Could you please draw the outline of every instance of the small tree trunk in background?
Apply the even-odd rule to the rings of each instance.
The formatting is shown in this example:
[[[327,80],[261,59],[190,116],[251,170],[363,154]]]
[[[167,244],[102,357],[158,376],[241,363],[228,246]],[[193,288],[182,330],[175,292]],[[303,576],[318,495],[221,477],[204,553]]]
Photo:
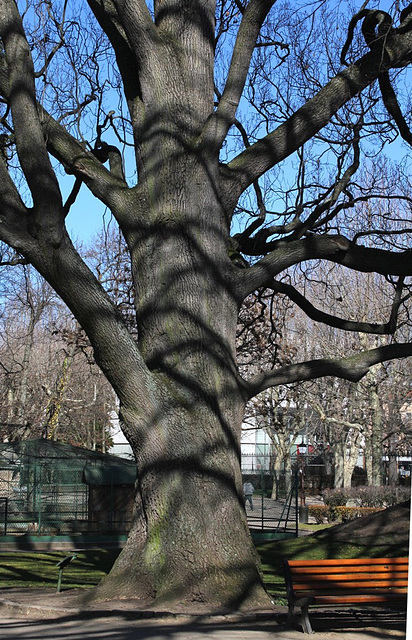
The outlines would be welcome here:
[[[272,488],[272,499],[279,499],[280,480],[283,474],[284,476],[286,498],[289,495],[291,483],[290,478],[291,460],[288,434],[285,434],[279,431],[276,435],[275,451],[272,460],[272,467],[274,480]],[[273,427],[273,433],[277,433]]]
[[[382,482],[382,456],[383,452],[382,445],[382,411],[379,396],[376,387],[372,387],[370,391],[371,404],[372,408],[372,426],[370,443],[371,447],[370,451],[371,455],[370,478],[369,483],[373,486],[381,486]]]
[[[47,439],[55,440],[56,438],[59,427],[59,420],[65,394],[69,378],[69,370],[74,355],[75,347],[72,347],[69,354],[65,355],[59,375],[54,393],[49,401],[46,411],[48,417],[45,426],[45,432],[47,435]]]
[[[334,468],[335,472],[334,481],[334,488],[341,488],[344,486],[345,466],[346,439],[340,438],[335,444]]]
[[[361,438],[361,433],[359,432],[354,433],[350,433],[350,441],[348,444],[348,452],[345,461],[344,484],[343,483],[344,488],[350,488],[352,485],[352,477],[359,455],[359,445]]]
[[[284,467],[285,475],[285,492],[287,498],[290,494],[292,490],[292,464],[290,452],[291,451],[287,451],[285,455],[284,461],[285,463]]]
[[[279,498],[279,491],[280,475],[279,470],[276,465],[272,465],[273,482],[272,486],[271,499],[278,500]]]

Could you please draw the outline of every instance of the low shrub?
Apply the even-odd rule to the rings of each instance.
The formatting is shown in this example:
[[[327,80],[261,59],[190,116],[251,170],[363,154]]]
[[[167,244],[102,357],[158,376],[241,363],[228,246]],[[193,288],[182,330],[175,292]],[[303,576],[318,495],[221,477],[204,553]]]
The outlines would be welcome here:
[[[329,523],[336,522],[339,518],[339,514],[338,510],[339,506],[331,505],[328,508],[328,514],[327,518]]]
[[[331,507],[344,506],[346,505],[348,498],[348,489],[328,489],[324,491],[323,496],[323,500],[325,504]]]
[[[325,505],[309,505],[308,509],[308,513],[309,517],[314,517],[316,524],[323,524],[328,517],[329,507]]]
[[[365,507],[388,507],[405,501],[411,497],[410,487],[394,486],[384,486],[380,487],[366,486],[353,488],[351,491],[353,495],[352,499],[360,506]]]
[[[409,499],[411,494],[410,487],[398,486],[383,486],[379,487],[373,486],[356,486],[358,487],[333,489],[326,490],[323,495],[323,500],[325,504],[331,507],[340,507],[345,506],[350,501],[354,506],[374,508],[383,508],[395,505],[405,501]]]
[[[363,516],[378,512],[382,510],[382,508],[374,507],[355,507],[339,506],[341,507],[336,507],[336,509],[338,516],[343,522],[350,521]]]
[[[343,522],[349,521],[367,515],[371,513],[375,513],[383,509],[380,507],[355,507],[339,506],[317,505],[308,505],[308,515],[315,520],[316,524],[322,524],[326,521],[331,522],[335,522],[339,520]]]

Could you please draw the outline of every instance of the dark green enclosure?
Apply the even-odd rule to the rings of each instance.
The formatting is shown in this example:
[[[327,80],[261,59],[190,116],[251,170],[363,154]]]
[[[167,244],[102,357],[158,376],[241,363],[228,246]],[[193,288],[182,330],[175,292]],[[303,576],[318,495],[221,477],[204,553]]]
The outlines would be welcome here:
[[[0,535],[28,534],[33,535],[54,535],[98,533],[102,534],[127,533],[131,523],[136,470],[134,462],[115,456],[101,453],[62,443],[43,439],[0,443]]]

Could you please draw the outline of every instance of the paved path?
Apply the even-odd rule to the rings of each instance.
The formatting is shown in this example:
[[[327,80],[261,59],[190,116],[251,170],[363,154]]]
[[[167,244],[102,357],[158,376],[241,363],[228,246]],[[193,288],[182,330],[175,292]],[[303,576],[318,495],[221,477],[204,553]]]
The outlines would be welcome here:
[[[249,504],[246,505],[246,513],[249,525],[254,528],[271,529],[279,527],[280,532],[286,527],[293,529],[296,527],[296,512],[294,504],[289,507],[282,501],[276,501],[266,497],[262,499],[258,494],[253,497],[253,505],[255,509],[251,510]]]
[[[259,615],[246,618],[242,616],[219,616],[206,618],[163,615],[156,617],[143,617],[132,601],[117,601],[115,608],[112,602],[81,610],[70,607],[70,592],[57,594],[36,591],[0,589],[0,640],[303,640],[304,636],[300,630],[287,628],[284,624],[286,607],[280,608],[271,616]],[[310,637],[317,640],[405,640],[405,614],[394,611],[371,609],[353,611],[344,610],[312,613],[311,620],[315,633]],[[150,611],[142,615],[154,615]]]
[[[242,640],[273,640],[274,635],[271,629],[259,629],[244,625],[240,628],[236,628],[231,624],[207,625],[179,623],[175,621],[127,621],[115,618],[99,618],[82,620],[64,619],[57,621],[6,619],[1,621],[0,639],[5,640],[53,640],[115,640]],[[293,640],[301,638],[302,634],[297,631],[277,637]]]
[[[300,631],[288,630],[275,623],[236,624],[232,623],[185,623],[174,620],[128,621],[123,618],[111,617],[103,617],[84,619],[69,616],[56,620],[9,618],[2,618],[0,624],[0,640],[174,640],[301,640],[305,637]],[[391,629],[373,626],[367,627],[360,623],[359,627],[339,628],[335,623],[329,631],[317,631],[310,637],[314,640],[400,640],[405,638],[405,632],[400,629]],[[319,621],[314,618],[314,626]]]

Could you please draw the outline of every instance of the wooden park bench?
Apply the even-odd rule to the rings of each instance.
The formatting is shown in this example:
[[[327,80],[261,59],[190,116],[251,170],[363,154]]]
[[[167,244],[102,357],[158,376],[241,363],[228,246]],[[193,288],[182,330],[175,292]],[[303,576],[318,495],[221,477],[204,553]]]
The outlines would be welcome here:
[[[313,633],[308,614],[308,608],[312,605],[331,605],[335,606],[356,605],[386,605],[398,601],[406,602],[408,578],[408,558],[375,558],[371,559],[338,559],[316,560],[284,560],[285,577],[289,607],[288,622],[297,621],[302,627],[305,633]],[[300,607],[301,613],[299,617],[295,617],[295,607]]]

